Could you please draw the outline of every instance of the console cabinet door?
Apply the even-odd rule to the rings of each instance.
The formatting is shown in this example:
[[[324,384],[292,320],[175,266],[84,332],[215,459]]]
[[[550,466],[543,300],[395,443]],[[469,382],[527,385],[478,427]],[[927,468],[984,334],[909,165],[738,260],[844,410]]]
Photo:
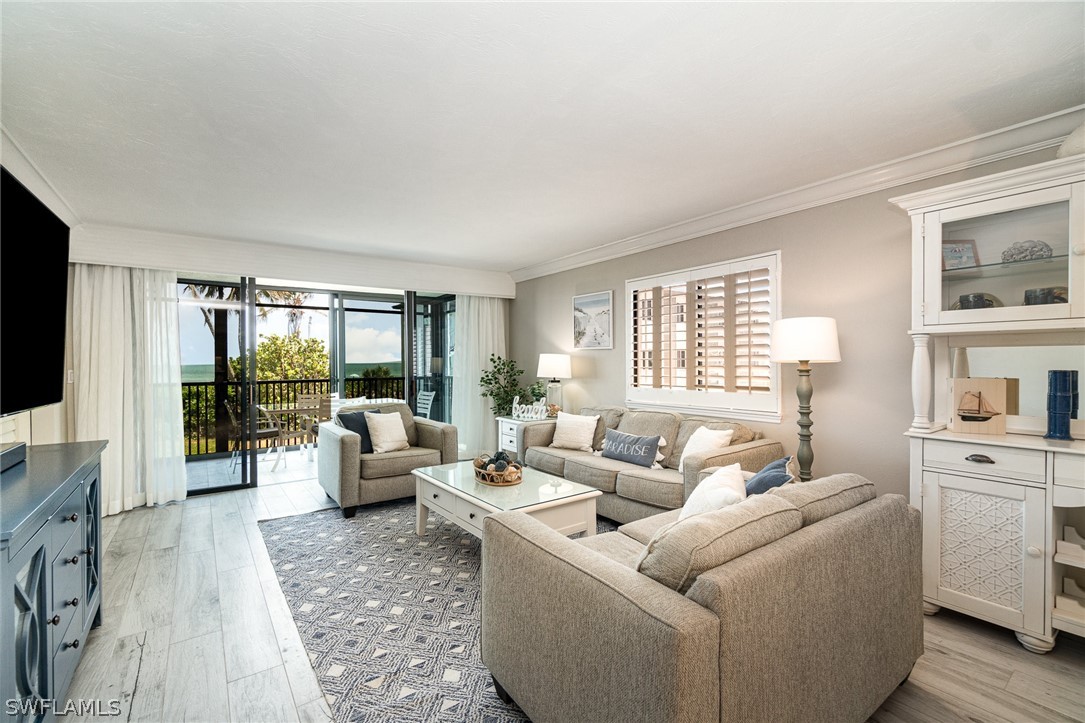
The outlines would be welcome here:
[[[42,721],[45,716],[42,700],[50,697],[51,683],[49,679],[52,664],[50,627],[47,616],[49,611],[48,582],[50,567],[48,552],[49,529],[43,528],[20,551],[13,559],[5,563],[3,581],[4,590],[3,609],[0,619],[4,628],[0,637],[0,654],[4,671],[2,688],[6,715],[19,722]]]
[[[1045,489],[1023,485],[933,472],[923,472],[923,563],[924,595],[937,603],[1022,631],[1044,634],[1045,538]]]

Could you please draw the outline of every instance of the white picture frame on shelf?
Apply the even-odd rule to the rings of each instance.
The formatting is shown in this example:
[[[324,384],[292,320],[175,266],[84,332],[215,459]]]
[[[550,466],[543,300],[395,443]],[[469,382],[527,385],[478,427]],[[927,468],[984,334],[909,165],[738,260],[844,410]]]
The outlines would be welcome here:
[[[572,304],[573,349],[597,349],[604,350],[613,349],[613,292],[609,290],[573,296]]]

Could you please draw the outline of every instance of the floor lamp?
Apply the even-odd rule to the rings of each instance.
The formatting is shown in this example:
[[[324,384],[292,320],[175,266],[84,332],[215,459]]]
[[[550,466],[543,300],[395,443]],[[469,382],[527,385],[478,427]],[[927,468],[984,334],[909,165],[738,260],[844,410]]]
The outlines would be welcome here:
[[[837,362],[841,360],[835,319],[827,317],[797,317],[775,321],[772,330],[770,360],[776,363],[799,363],[797,390],[799,418],[799,442],[797,457],[800,469],[800,481],[809,481],[812,477],[811,470],[814,457],[811,442],[811,409],[812,385],[810,377],[810,364]]]

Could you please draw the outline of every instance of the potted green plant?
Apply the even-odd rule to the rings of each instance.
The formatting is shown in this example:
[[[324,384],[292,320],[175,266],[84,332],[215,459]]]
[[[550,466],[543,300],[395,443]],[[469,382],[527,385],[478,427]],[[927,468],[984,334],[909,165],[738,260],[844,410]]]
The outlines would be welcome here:
[[[511,414],[514,397],[519,396],[521,404],[531,404],[545,395],[545,383],[541,380],[525,388],[520,386],[520,377],[524,372],[515,361],[492,354],[489,359],[490,369],[484,369],[479,384],[482,390],[480,396],[492,399],[491,409],[496,416],[506,416]]]

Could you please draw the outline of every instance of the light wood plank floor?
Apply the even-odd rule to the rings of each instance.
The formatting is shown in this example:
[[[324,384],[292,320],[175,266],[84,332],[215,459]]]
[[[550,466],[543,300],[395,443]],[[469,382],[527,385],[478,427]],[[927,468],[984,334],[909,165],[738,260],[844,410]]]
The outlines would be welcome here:
[[[121,700],[122,719],[152,721],[328,721],[331,717],[276,578],[256,520],[319,509],[330,504],[320,489],[299,488],[287,494],[285,485],[195,497],[181,504],[135,510],[103,520],[103,625],[92,632],[69,693],[71,699]],[[871,719],[880,723],[937,723],[1085,721],[1085,640],[1062,634],[1053,653],[1042,656],[1025,651],[1009,631],[948,611],[926,619],[926,650],[906,684],[899,688]]]

